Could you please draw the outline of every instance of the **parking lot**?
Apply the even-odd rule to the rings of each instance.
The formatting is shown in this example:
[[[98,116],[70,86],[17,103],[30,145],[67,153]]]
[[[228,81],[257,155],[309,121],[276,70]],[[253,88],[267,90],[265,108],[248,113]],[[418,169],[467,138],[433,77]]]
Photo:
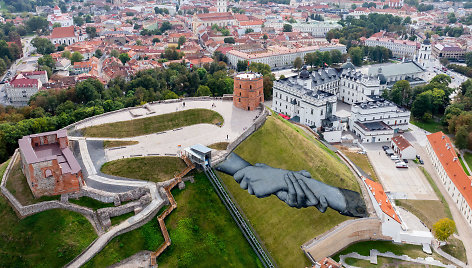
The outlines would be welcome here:
[[[379,143],[365,144],[364,142],[363,146],[366,150],[368,157],[374,168],[384,187],[386,192],[390,192],[391,196],[395,199],[406,199],[429,200],[438,200],[432,188],[422,172],[413,161],[409,161],[408,168],[395,168],[395,161],[392,160],[387,156],[382,148],[382,145],[391,145],[388,143]]]

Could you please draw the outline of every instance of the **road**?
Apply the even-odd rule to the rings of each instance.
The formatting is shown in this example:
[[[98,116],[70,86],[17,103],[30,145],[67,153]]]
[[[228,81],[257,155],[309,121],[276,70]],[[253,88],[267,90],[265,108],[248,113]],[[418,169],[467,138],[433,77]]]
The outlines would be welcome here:
[[[19,67],[24,63],[26,64],[31,61],[37,61],[36,57],[30,57],[30,54],[34,51],[34,47],[31,44],[32,39],[36,36],[29,36],[21,40],[23,45],[23,57],[17,60],[13,63],[8,71],[1,77],[0,81],[2,81],[6,79],[12,79],[16,74],[19,69],[23,69]],[[0,84],[0,105],[11,105],[11,104],[7,99],[6,97],[5,86],[4,84]],[[29,67],[25,67],[30,69],[31,67],[30,65]]]

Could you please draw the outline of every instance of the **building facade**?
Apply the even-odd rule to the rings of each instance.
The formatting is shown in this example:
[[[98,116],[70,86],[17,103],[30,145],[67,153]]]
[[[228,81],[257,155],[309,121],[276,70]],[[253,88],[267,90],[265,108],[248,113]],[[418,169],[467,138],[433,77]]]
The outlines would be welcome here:
[[[432,49],[432,47],[429,39],[425,39],[421,45],[419,50],[418,51],[416,60],[420,65],[421,67],[426,68],[433,66]]]
[[[393,137],[391,143],[391,147],[392,149],[400,158],[405,159],[416,159],[416,157],[417,153],[415,148],[401,135],[395,137]]]
[[[436,43],[432,48],[432,56],[437,59],[441,59],[443,58],[456,60],[460,60],[464,59],[464,54],[465,56],[466,50],[461,45],[457,44],[452,44],[446,43],[442,44],[440,43]]]
[[[388,38],[379,38],[371,37],[365,40],[365,45],[371,47],[381,46],[389,49],[392,51],[392,55],[396,57],[413,59],[414,58],[419,47],[419,43],[413,41],[405,40],[399,40]]]
[[[470,227],[472,228],[472,186],[471,184],[472,176],[467,176],[461,164],[450,140],[449,137],[442,132],[437,132],[427,136],[428,142],[426,146],[426,149],[431,159],[433,165],[442,183],[464,218]]]
[[[341,25],[335,22],[329,22],[324,21],[320,22],[316,21],[317,22],[297,23],[292,24],[293,31],[298,32],[302,32],[309,33],[314,37],[325,37],[327,32],[328,32],[333,29],[339,28],[343,27]]]
[[[319,89],[321,85],[316,85],[312,82],[317,78],[307,70],[303,70],[299,76],[290,78],[282,79],[278,81],[274,81],[273,90],[273,96],[272,109],[277,112],[288,116],[302,124],[309,126],[312,128],[318,128],[322,126],[322,121],[331,117],[336,110],[337,101],[337,97],[330,93],[320,90]]]
[[[61,9],[57,6],[55,6],[53,10],[53,14],[48,15],[47,19],[50,24],[51,28],[55,23],[59,23],[61,26],[62,27],[66,27],[73,26],[73,21],[72,17],[68,14],[62,14]]]
[[[40,79],[29,78],[23,74],[19,74],[10,81],[5,84],[5,90],[7,99],[14,105],[17,106],[26,105],[31,97],[39,91],[42,87],[42,83]],[[47,80],[47,73],[46,78]]]
[[[80,187],[83,183],[81,168],[69,147],[69,143],[66,130],[60,130],[51,132],[36,134],[25,136],[18,141],[20,154],[22,163],[22,169],[32,192],[36,198],[46,195],[57,195],[79,191]]]
[[[248,53],[236,50],[232,50],[226,53],[230,67],[236,68],[239,61],[245,61],[262,63],[267,64],[272,68],[283,67],[287,67],[292,65],[294,61],[297,57],[304,59],[306,54],[311,53],[318,51],[324,52],[325,51],[338,50],[342,53],[346,53],[346,46],[338,44],[323,47],[317,46],[311,46],[299,48],[290,48],[278,46],[274,46],[268,47],[266,51],[261,53]]]
[[[263,83],[263,75],[256,73],[242,73],[235,75],[234,80],[233,103],[235,107],[245,110],[253,110],[259,107],[259,104],[264,102]]]

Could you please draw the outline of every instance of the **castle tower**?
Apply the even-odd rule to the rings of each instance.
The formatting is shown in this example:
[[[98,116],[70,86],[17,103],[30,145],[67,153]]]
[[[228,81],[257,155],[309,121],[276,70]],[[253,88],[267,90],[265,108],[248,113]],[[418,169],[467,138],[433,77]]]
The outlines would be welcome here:
[[[218,13],[227,12],[227,0],[217,0],[217,6],[216,4],[217,10]]]
[[[259,104],[264,102],[263,85],[263,75],[256,73],[238,73],[234,78],[233,103],[235,107],[246,110],[253,110],[257,108]]]

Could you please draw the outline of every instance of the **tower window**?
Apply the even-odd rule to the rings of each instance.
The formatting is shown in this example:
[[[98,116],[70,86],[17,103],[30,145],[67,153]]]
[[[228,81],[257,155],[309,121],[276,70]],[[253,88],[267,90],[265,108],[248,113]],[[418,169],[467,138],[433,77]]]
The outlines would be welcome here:
[[[250,89],[252,89],[252,85],[250,85]]]

